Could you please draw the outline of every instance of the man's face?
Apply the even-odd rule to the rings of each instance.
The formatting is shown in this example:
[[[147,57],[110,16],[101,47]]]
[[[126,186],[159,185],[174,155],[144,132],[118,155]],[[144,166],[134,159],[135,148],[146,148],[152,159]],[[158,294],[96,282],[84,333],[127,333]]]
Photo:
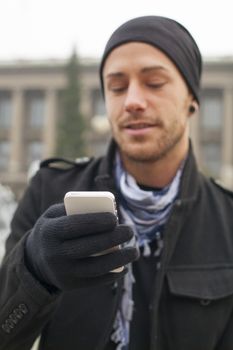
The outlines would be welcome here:
[[[135,161],[146,162],[155,161],[162,158],[178,145],[188,138],[188,124],[189,107],[193,99],[181,75],[174,64],[164,53],[152,46],[144,43],[128,43],[118,47],[111,52],[106,61],[103,72],[103,77],[107,112],[111,127],[113,136],[119,147],[121,155],[125,160],[130,159]]]

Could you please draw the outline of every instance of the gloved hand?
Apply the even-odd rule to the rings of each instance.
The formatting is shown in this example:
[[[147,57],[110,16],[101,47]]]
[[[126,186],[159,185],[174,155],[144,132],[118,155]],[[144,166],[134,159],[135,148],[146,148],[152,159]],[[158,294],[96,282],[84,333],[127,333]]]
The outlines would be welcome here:
[[[139,257],[137,249],[132,247],[115,249],[104,255],[91,256],[123,243],[131,239],[133,235],[132,230],[126,225],[118,225],[115,215],[108,213],[98,213],[73,215],[67,216],[63,204],[57,204],[50,207],[38,220],[27,238],[25,250],[27,263],[29,268],[42,284],[64,290],[69,290],[84,286],[95,285],[101,283],[111,282],[121,277],[124,271],[119,273],[110,272],[118,267],[123,266]]]

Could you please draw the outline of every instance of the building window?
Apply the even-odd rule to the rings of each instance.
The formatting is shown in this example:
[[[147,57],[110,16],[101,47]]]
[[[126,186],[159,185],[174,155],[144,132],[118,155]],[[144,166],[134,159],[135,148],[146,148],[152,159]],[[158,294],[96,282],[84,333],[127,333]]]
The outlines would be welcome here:
[[[204,170],[207,174],[208,175],[213,177],[218,178],[220,174],[221,158],[221,145],[218,143],[213,143],[209,142],[202,145],[203,156]]]
[[[27,118],[29,127],[35,129],[39,129],[43,128],[45,120],[45,94],[41,91],[31,91],[26,93],[26,104]]]
[[[93,90],[92,94],[93,108],[93,116],[101,116],[106,117],[106,112],[104,100],[101,91],[98,89],[94,90]]]
[[[8,141],[0,141],[0,170],[6,170],[8,169],[10,154],[10,142]]]
[[[28,160],[27,158],[28,163],[28,167],[35,161],[41,160],[42,159],[43,151],[43,143],[40,141],[33,141],[28,144]]]
[[[223,100],[222,91],[216,90],[207,90],[207,91],[203,93],[203,97],[201,103],[201,124],[202,128],[206,129],[209,131],[215,131],[213,130],[221,131],[222,126],[223,110]]]
[[[221,168],[222,141],[223,112],[223,94],[222,90],[212,89],[214,90],[204,90],[202,99],[201,103],[200,114],[200,134],[202,161],[203,167],[207,174],[214,177],[219,177]]]
[[[0,128],[7,129],[8,129],[11,127],[12,115],[12,104],[11,93],[6,91],[1,91],[0,94]]]

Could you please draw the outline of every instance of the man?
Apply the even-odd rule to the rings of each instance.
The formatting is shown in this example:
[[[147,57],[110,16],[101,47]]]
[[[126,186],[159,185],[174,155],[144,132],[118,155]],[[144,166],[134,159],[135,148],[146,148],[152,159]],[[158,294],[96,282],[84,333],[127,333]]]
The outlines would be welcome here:
[[[7,243],[7,253],[1,271],[0,280],[1,290],[0,297],[1,313],[0,346],[2,350],[29,349],[36,338],[41,334],[40,349],[62,350],[66,349],[105,350],[115,349],[146,350],[233,350],[233,195],[198,173],[188,134],[188,120],[199,106],[199,84],[201,72],[201,57],[197,45],[187,30],[177,22],[163,17],[149,16],[134,19],[125,23],[116,30],[107,43],[100,66],[100,77],[113,137],[109,150],[105,157],[77,164],[73,163],[67,170],[50,160],[43,162],[40,170],[33,179],[13,219],[12,232]],[[71,190],[108,190],[116,195],[120,225],[112,215],[107,213],[66,216],[63,204],[64,193]],[[121,248],[105,255],[90,256],[119,244]],[[127,263],[127,267],[120,273],[109,272]],[[141,254],[136,262],[138,255],[135,240]]]

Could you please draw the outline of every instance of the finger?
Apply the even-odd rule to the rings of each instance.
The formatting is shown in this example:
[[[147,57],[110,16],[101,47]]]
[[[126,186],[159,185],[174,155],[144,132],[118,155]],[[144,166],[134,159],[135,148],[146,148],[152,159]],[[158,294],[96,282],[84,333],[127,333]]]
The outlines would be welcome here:
[[[131,262],[132,262],[138,258],[139,254],[138,249],[131,247],[126,248],[122,248],[111,253],[104,255],[86,258],[81,260],[77,260],[77,267],[74,267],[73,271],[78,275],[76,276],[80,278],[88,277],[92,277],[104,275],[115,269],[126,265]]]
[[[48,224],[53,225],[54,229],[57,233],[59,239],[64,240],[71,239],[75,238],[114,230],[117,223],[117,219],[115,215],[107,212],[105,213],[78,214],[76,215],[65,216],[55,219]]]
[[[45,217],[50,218],[58,218],[63,216],[66,215],[65,207],[63,203],[57,203],[59,204],[55,204],[49,207],[44,214]]]
[[[132,229],[128,226],[124,225],[118,225],[113,231],[91,235],[82,237],[78,237],[78,239],[70,239],[63,242],[61,248],[61,253],[64,255],[68,255],[70,259],[74,259],[87,257],[94,254],[100,253],[104,251],[112,248],[122,244],[128,241],[133,237],[133,233]]]

